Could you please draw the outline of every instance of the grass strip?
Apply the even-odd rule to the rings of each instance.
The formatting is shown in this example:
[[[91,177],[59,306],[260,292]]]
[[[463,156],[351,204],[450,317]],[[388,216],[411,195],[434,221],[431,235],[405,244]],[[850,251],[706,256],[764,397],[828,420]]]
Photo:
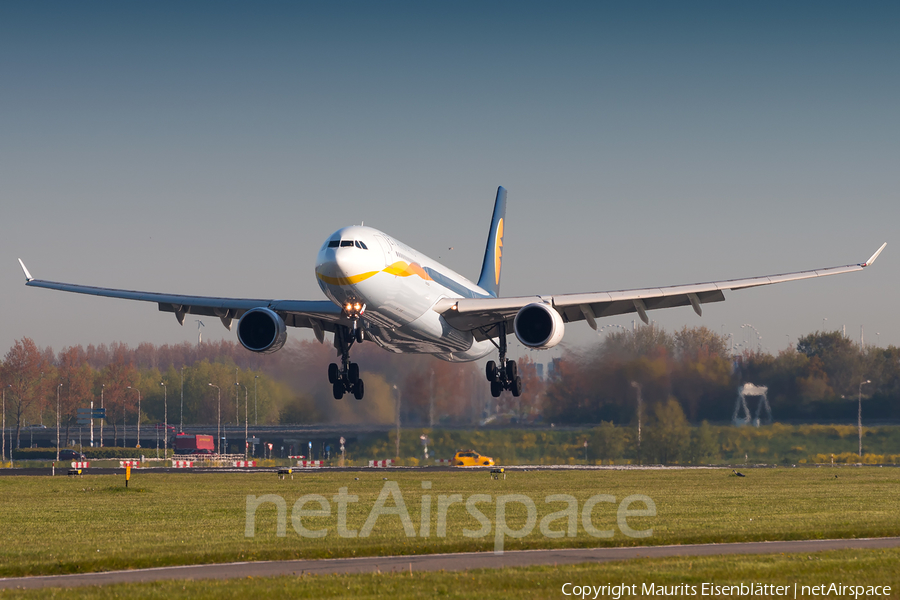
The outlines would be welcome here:
[[[48,588],[37,590],[4,592],[4,597],[19,599],[42,598],[100,599],[130,597],[171,600],[181,598],[237,599],[251,597],[311,599],[353,598],[362,600],[389,597],[399,600],[419,600],[427,596],[452,599],[565,598],[561,587],[566,583],[596,586],[626,584],[640,595],[646,595],[647,586],[654,584],[654,590],[683,586],[681,590],[701,596],[703,583],[722,586],[762,584],[790,586],[789,596],[757,595],[753,597],[793,597],[793,586],[829,585],[833,583],[858,586],[891,586],[891,597],[897,597],[900,590],[900,572],[895,568],[900,562],[900,549],[879,550],[842,550],[809,554],[749,555],[645,559],[608,563],[451,572],[395,573],[259,578],[245,578],[232,580],[173,581],[64,589]],[[616,597],[609,592],[599,598]]]
[[[494,550],[498,498],[515,494],[529,498],[536,508],[536,524],[526,537],[504,537],[504,549],[613,546],[896,536],[900,534],[900,471],[893,469],[840,467],[815,469],[749,469],[744,478],[733,477],[730,470],[624,471],[535,471],[510,473],[506,480],[491,480],[487,472],[459,471],[425,473],[412,471],[308,472],[281,481],[274,473],[169,474],[136,471],[127,490],[122,476],[48,477],[0,477],[0,505],[6,542],[0,546],[0,576],[70,573],[234,561],[391,555]],[[597,494],[611,495],[618,504],[628,495],[643,494],[654,501],[657,515],[628,518],[629,527],[640,530],[652,529],[652,535],[638,540],[623,534],[617,520],[617,504],[601,502],[592,511],[593,527],[614,532],[610,539],[594,537],[586,530],[580,513],[588,499]],[[397,514],[378,517],[368,537],[342,537],[338,531],[335,497],[342,487],[359,501],[347,504],[347,528],[360,533],[387,484],[396,484],[413,526],[413,536],[408,536]],[[330,503],[330,516],[302,518],[303,527],[327,532],[316,540],[296,533],[292,514],[296,501],[306,494],[318,494]],[[447,508],[445,532],[440,531],[438,500],[456,494],[464,500],[480,493],[490,500],[477,505],[489,525],[487,536],[466,537],[482,525],[461,501]],[[545,529],[562,537],[549,537],[542,531],[541,520],[564,506],[544,500],[554,494],[570,494],[578,504],[575,537],[568,537],[568,519],[559,517]],[[281,497],[286,505],[285,535],[278,536],[278,515],[274,504],[263,505],[256,511],[254,537],[245,536],[248,495]],[[521,530],[527,526],[527,507],[515,502],[506,504],[505,518],[508,529]],[[430,500],[430,515],[423,520],[423,509]]]

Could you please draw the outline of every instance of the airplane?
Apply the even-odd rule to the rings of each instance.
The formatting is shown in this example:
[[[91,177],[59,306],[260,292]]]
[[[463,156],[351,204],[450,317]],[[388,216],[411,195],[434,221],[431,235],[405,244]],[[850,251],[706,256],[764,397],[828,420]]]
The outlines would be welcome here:
[[[752,278],[665,287],[602,292],[510,297],[500,297],[507,192],[501,185],[497,193],[479,280],[474,283],[389,235],[371,227],[351,226],[339,229],[327,238],[316,257],[315,276],[327,300],[293,300],[226,298],[135,291],[35,280],[19,258],[28,286],[101,296],[158,303],[159,311],[173,313],[182,326],[186,315],[217,316],[229,331],[237,318],[237,339],[247,350],[265,354],[280,350],[287,340],[287,327],[310,327],[321,344],[327,331],[331,333],[341,364],[330,363],[327,374],[336,400],[351,392],[357,400],[365,395],[358,364],[349,360],[352,345],[369,341],[395,353],[426,353],[451,362],[476,361],[497,349],[499,361],[488,360],[485,373],[493,398],[508,390],[516,397],[523,392],[516,361],[507,358],[507,337],[511,331],[524,346],[534,349],[554,348],[564,337],[565,324],[584,320],[596,331],[599,318],[635,312],[648,325],[647,311],[688,305],[702,317],[701,304],[725,300],[724,291],[858,271],[872,264],[886,246],[885,242],[866,262],[837,267]]]

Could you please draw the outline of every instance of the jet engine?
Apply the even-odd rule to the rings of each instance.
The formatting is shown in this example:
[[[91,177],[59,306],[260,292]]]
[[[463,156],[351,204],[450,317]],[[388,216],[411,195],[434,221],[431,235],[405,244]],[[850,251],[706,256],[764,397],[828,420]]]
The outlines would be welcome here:
[[[284,345],[287,339],[286,326],[282,318],[276,313],[268,308],[258,307],[249,310],[240,318],[237,329],[238,338],[241,344],[250,351],[266,354],[280,350]]]
[[[531,348],[544,349],[555,347],[562,339],[564,334],[564,324],[561,316],[552,306],[542,303],[531,303],[520,309],[514,320],[514,328],[516,336],[521,343]]]

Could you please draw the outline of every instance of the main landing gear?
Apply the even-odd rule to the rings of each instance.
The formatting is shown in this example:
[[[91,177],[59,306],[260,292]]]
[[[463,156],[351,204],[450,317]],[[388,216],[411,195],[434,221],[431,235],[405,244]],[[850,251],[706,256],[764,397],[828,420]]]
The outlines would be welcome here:
[[[510,390],[514,397],[520,397],[522,390],[522,380],[518,374],[516,361],[507,359],[506,322],[501,322],[498,326],[500,330],[499,341],[497,345],[499,352],[499,365],[491,360],[486,363],[486,376],[490,384],[492,397],[499,397],[503,390]]]
[[[341,366],[331,362],[328,369],[328,379],[333,387],[333,395],[335,399],[341,399],[345,393],[352,393],[357,400],[361,400],[364,396],[364,383],[359,374],[359,364],[350,362],[349,351],[354,343],[362,343],[364,336],[363,330],[359,325],[359,318],[361,311],[359,305],[355,305],[356,311],[352,311],[354,305],[348,304],[345,310],[351,309],[349,315],[352,319],[352,327],[340,326],[335,330],[334,344],[341,355]],[[366,307],[362,306],[362,311]]]

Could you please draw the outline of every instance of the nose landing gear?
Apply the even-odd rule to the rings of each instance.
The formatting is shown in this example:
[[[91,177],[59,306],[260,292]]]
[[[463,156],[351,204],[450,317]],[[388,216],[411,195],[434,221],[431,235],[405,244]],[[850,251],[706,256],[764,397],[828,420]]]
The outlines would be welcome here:
[[[361,400],[364,396],[364,383],[359,374],[359,365],[350,361],[349,351],[354,343],[362,343],[365,334],[359,323],[359,319],[365,309],[365,305],[348,303],[344,308],[346,314],[351,320],[352,326],[340,326],[335,330],[334,344],[341,356],[341,366],[331,362],[328,369],[328,379],[333,387],[333,395],[335,399],[341,399],[345,393],[352,393],[357,400]]]
[[[503,390],[510,390],[514,397],[520,397],[523,388],[521,378],[518,374],[517,363],[513,360],[507,360],[506,323],[502,322],[498,325],[500,332],[499,341],[497,345],[499,352],[499,365],[493,361],[488,361],[486,365],[486,377],[490,384],[492,397],[499,397]]]

